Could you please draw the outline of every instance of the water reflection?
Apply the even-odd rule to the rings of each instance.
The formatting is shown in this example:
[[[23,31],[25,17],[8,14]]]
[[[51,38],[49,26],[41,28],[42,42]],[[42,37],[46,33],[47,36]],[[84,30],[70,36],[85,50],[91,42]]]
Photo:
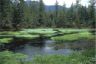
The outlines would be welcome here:
[[[85,49],[90,47],[94,47],[94,45],[95,43],[87,41],[83,41],[69,42],[61,42],[63,43],[58,42],[58,43],[54,41],[50,40],[46,40],[42,42],[44,42],[44,44],[40,44],[34,43],[36,44],[31,44],[29,43],[22,46],[17,47],[15,50],[15,52],[17,52],[25,54],[29,56],[28,60],[29,59],[30,59],[35,56],[38,55],[42,55],[55,54],[62,54],[67,55],[71,54],[75,51],[80,51],[85,50]]]
[[[79,40],[81,41],[69,42],[64,42],[59,44],[59,42],[53,45],[55,49],[56,48],[59,49],[57,48],[61,49],[65,48],[68,49],[77,50],[78,51],[83,50],[88,48],[95,47],[95,42],[93,42],[85,40]]]

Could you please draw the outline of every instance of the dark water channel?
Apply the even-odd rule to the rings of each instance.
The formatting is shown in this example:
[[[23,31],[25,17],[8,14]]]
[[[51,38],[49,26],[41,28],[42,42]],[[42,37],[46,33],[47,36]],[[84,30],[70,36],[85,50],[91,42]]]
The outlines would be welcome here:
[[[40,42],[43,42],[43,44],[39,44],[37,43],[41,41],[33,42],[35,41],[31,42],[27,42],[27,44],[21,45],[15,48],[14,51],[14,52],[18,53],[22,53],[28,55],[28,56],[27,60],[31,60],[34,56],[39,55],[48,55],[52,54],[50,55],[55,54],[60,54],[67,55],[71,54],[76,51],[81,52],[87,49],[87,48],[94,47],[94,44],[96,43],[89,41],[84,41],[86,40],[81,41],[80,39],[80,41],[70,42],[57,42],[50,40],[45,40]]]

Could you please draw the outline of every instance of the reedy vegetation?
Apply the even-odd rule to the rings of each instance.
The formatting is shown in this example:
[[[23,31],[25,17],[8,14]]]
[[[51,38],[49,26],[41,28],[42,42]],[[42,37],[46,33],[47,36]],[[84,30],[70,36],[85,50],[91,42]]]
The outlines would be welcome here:
[[[67,56],[61,55],[49,55],[45,56],[47,55],[43,56],[38,56],[34,57],[32,61],[25,61],[27,57],[27,56],[22,54],[9,52],[9,51],[0,52],[0,63],[3,64],[14,64],[12,63],[17,64],[95,64],[95,58],[94,57],[95,53],[94,50],[95,52],[94,48],[90,49],[92,50],[88,49],[82,53],[77,53],[77,52]]]

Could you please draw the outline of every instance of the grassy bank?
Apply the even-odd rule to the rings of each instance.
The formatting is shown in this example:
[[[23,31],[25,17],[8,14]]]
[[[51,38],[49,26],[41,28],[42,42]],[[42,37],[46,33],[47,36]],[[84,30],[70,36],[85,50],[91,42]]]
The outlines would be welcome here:
[[[23,29],[20,31],[6,31],[0,32],[0,42],[4,42],[3,41],[6,43],[11,42],[9,40],[13,39],[14,36],[16,38],[30,40],[35,39],[41,36],[44,37],[51,37],[52,40],[61,41],[72,41],[82,39],[89,39],[93,37],[91,33],[90,33],[88,29],[68,29],[54,28],[56,29],[51,28],[47,28],[43,29],[44,28],[40,29]]]
[[[12,63],[17,64],[95,64],[95,60],[94,55],[95,57],[95,53],[94,49],[89,49],[81,53],[77,52],[67,56],[63,55],[50,55],[40,56],[36,56],[31,60],[33,61],[25,61],[25,58],[27,58],[27,56],[22,54],[10,52],[8,51],[0,52],[0,64],[14,64]]]
[[[24,60],[28,57],[26,55],[15,53],[7,51],[1,52],[0,53],[0,64],[14,64],[12,63],[17,64],[95,64],[94,57],[95,54],[94,49],[89,49],[87,50],[82,53],[77,52],[73,54],[67,56],[63,55],[52,55],[38,56],[34,57],[32,61],[26,61]],[[28,39],[26,40],[36,39],[41,36],[43,37],[46,36],[46,37],[53,36],[54,34],[58,36],[51,37],[52,40],[59,41],[74,41],[84,39],[91,40],[89,39],[94,39],[94,35],[91,34],[93,33],[90,33],[88,29],[58,29],[60,28],[56,29],[49,28],[47,29],[24,29],[20,31],[6,31],[0,32],[0,43],[10,43],[13,39],[14,37],[20,39]],[[60,34],[62,35],[59,35]]]
[[[14,38],[0,38],[0,44],[7,43],[11,42],[13,39]]]
[[[69,34],[60,36],[53,37],[50,39],[57,41],[73,41],[85,39],[91,39],[95,37],[89,32],[85,31],[86,32],[82,32],[73,34]]]

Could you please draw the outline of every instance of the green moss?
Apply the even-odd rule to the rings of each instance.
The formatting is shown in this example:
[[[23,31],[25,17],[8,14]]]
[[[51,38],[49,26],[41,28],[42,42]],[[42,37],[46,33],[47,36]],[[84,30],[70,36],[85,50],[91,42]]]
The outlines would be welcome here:
[[[61,41],[73,41],[83,39],[91,39],[92,38],[92,34],[88,32],[79,32],[81,33],[72,34],[60,36],[53,37],[51,38],[52,40]]]
[[[7,37],[12,38],[14,37],[24,39],[33,39],[39,37],[39,35],[30,34],[26,32],[19,31],[17,32],[2,32],[1,37],[2,39],[2,37],[5,38]]]
[[[89,31],[89,29],[57,29],[63,33],[67,33],[78,32],[82,32]]]
[[[56,32],[56,31],[53,30],[53,29],[47,28],[49,29],[25,29],[21,32],[25,32],[33,34],[35,33],[36,34],[52,34]]]
[[[39,37],[39,35],[17,35],[14,37],[18,38],[25,39],[34,39]]]
[[[0,41],[0,43],[9,43],[14,39],[12,38],[1,38]]]
[[[76,40],[85,36],[85,38],[89,37],[90,35],[89,34],[88,31],[90,31],[88,29],[61,29],[61,28],[57,28],[55,29],[54,28],[52,29],[52,28],[45,28],[45,29],[41,28],[40,29],[24,29],[20,31],[4,31],[4,32],[0,32],[0,35],[5,35],[5,36],[3,36],[5,39],[6,37],[12,38],[13,36],[18,38],[24,38],[24,39],[33,39],[39,37],[41,34],[43,37],[52,37],[53,40],[60,40],[60,41],[62,40],[65,41],[65,40],[68,40],[68,41],[73,41],[73,40]],[[58,34],[59,33],[59,34],[65,33],[65,34],[68,33],[69,35],[64,35],[64,36],[62,35],[62,36],[56,36],[56,37],[52,37],[54,34]],[[75,32],[79,34],[71,34],[71,33],[75,33]],[[85,32],[86,34],[84,34]],[[83,33],[83,34],[82,33]],[[88,35],[87,35],[88,34]]]

